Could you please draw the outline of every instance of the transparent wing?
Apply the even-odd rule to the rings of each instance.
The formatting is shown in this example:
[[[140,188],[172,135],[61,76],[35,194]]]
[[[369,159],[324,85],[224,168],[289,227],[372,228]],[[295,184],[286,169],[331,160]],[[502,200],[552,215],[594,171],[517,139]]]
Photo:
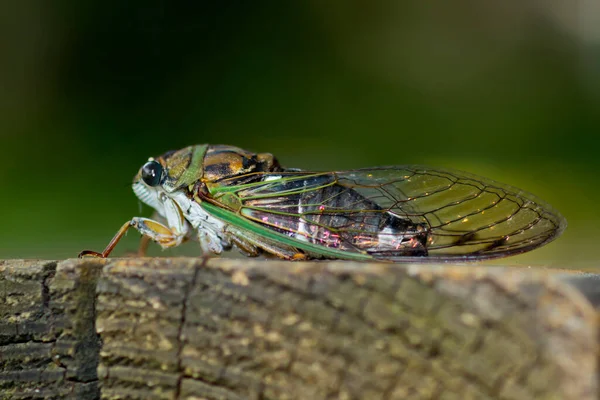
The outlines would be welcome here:
[[[426,257],[440,259],[473,258],[494,258],[520,253],[541,246],[558,236],[566,226],[564,218],[547,204],[526,192],[491,180],[462,172],[417,166],[395,166],[325,173],[294,172],[282,173],[267,173],[254,176],[252,183],[236,186],[234,182],[222,181],[228,193],[235,193],[241,205],[240,212],[246,218],[300,240],[345,251],[367,253],[378,259],[399,260],[408,257]]]

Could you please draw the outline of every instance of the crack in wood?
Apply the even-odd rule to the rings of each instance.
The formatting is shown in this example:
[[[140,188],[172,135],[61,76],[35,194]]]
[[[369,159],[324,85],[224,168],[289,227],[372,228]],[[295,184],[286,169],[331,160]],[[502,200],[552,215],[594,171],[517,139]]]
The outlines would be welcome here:
[[[175,400],[180,398],[182,382],[185,376],[181,355],[185,344],[185,339],[183,333],[186,321],[186,316],[188,308],[188,303],[190,295],[195,289],[199,270],[205,266],[208,259],[209,258],[204,256],[200,264],[195,264],[192,278],[190,283],[185,287],[184,291],[180,321],[177,334],[178,342],[178,347],[176,355],[177,363],[177,370],[179,374],[175,391]]]

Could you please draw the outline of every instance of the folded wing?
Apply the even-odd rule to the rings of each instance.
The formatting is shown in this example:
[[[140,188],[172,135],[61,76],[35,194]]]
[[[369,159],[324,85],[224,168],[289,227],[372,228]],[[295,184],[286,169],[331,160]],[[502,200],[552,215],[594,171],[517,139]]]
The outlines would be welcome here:
[[[455,171],[416,166],[395,166],[324,173],[313,173],[300,171],[254,175],[253,183],[227,187],[229,193],[236,193],[241,205],[240,214],[249,219],[298,240],[345,251],[367,253],[377,259],[398,260],[415,257],[424,257],[428,259],[493,258],[524,252],[540,246],[557,237],[566,225],[565,219],[548,205],[529,193],[477,176]]]

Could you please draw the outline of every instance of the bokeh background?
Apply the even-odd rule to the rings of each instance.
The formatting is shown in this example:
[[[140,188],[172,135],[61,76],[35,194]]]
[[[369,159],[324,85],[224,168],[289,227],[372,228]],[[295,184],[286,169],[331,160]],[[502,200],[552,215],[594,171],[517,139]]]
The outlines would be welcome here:
[[[141,209],[128,184],[146,158],[195,143],[223,143],[277,155],[283,165],[307,169],[343,169],[381,165],[418,163],[466,170],[526,189],[551,203],[567,217],[570,226],[560,239],[538,250],[500,262],[594,269],[600,259],[600,136],[600,3],[594,0],[456,1],[437,4],[416,1],[194,2],[88,0],[80,2],[44,2],[25,0],[3,5],[0,20],[0,146],[2,157],[0,172],[0,258],[71,258],[84,248],[101,250],[123,222],[136,215],[150,215],[150,209]],[[138,235],[132,231],[115,252],[115,256],[137,248]],[[193,242],[180,251],[200,254]]]

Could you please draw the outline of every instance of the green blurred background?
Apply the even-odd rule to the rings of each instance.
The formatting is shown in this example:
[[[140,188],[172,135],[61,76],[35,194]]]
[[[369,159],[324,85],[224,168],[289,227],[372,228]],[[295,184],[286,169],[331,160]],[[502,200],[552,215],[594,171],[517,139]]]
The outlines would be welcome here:
[[[275,154],[285,166],[309,169],[342,169],[382,165],[416,163],[463,169],[523,188],[550,202],[566,216],[570,225],[562,237],[544,248],[500,262],[594,269],[600,256],[599,152],[600,102],[600,6],[594,1],[566,2],[560,0],[488,2],[462,0],[441,4],[390,1],[220,2],[115,1],[51,2],[25,0],[4,5],[0,18],[0,144],[3,166],[0,170],[0,258],[68,258],[85,248],[101,250],[123,222],[134,216],[151,214],[140,207],[128,184],[146,158],[195,143],[223,143]],[[115,252],[115,256],[136,248],[138,235],[132,232]],[[187,254],[200,254],[196,244],[182,246]]]

